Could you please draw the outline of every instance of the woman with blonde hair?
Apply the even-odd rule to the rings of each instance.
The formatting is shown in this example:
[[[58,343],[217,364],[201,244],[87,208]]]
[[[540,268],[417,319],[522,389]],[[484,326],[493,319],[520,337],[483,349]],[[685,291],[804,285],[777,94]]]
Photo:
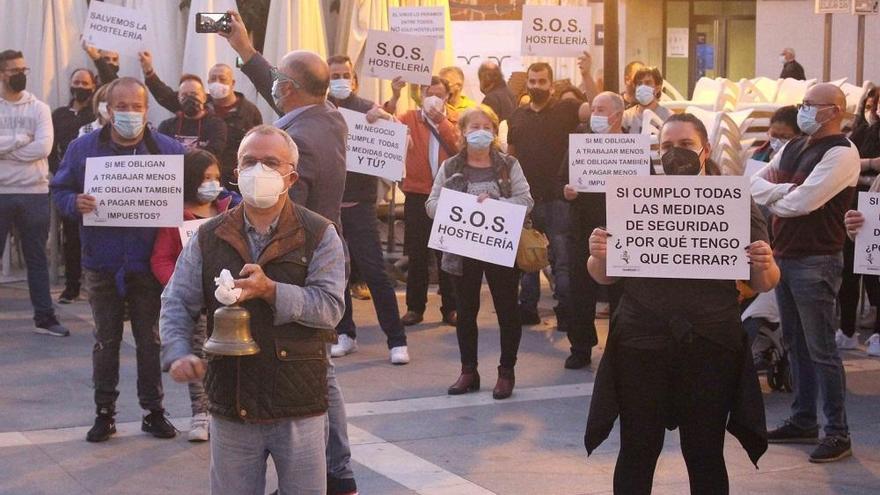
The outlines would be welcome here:
[[[518,308],[519,273],[516,267],[507,267],[470,258],[443,253],[442,269],[451,274],[456,291],[458,320],[456,327],[462,366],[461,375],[448,390],[448,394],[455,395],[480,390],[480,379],[477,369],[477,347],[478,339],[477,316],[479,311],[482,280],[485,274],[498,318],[501,340],[501,355],[497,381],[492,397],[500,400],[511,396],[515,381],[514,368],[522,332]],[[439,169],[425,205],[428,215],[434,218],[441,189],[447,188],[477,196],[480,203],[489,198],[525,206],[530,210],[533,204],[528,183],[517,159],[501,152],[497,140],[499,121],[493,110],[485,105],[480,105],[462,114],[458,123],[462,135],[461,152],[445,161]]]

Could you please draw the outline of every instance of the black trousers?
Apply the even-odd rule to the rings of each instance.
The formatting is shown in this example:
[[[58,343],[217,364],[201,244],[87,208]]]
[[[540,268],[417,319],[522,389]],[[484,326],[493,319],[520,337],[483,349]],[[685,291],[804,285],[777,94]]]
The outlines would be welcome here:
[[[468,258],[463,258],[463,276],[453,277],[458,298],[456,332],[463,365],[476,366],[478,362],[478,337],[477,318],[480,307],[480,298],[483,276],[485,274],[499,323],[501,349],[500,366],[507,368],[514,368],[522,334],[521,322],[518,307],[519,271],[515,268],[511,268]]]
[[[840,330],[851,338],[857,330],[857,321],[858,303],[860,295],[859,288],[860,278],[864,283],[866,292],[872,305],[880,305],[880,277],[873,275],[853,274],[854,260],[854,242],[847,238],[843,249],[844,259],[844,266],[842,276],[842,281],[838,296],[841,314],[840,319]],[[877,318],[874,328],[874,333],[880,333],[880,318]]]
[[[76,293],[80,292],[82,273],[81,260],[80,225],[80,219],[72,219],[62,216],[63,242],[63,250],[65,270],[65,290]]]
[[[591,348],[599,343],[595,324],[596,306],[601,286],[593,280],[587,269],[587,261],[589,257],[589,236],[596,227],[604,226],[605,222],[604,205],[596,205],[599,199],[591,196],[602,196],[600,201],[604,202],[604,195],[592,195],[588,198],[579,198],[571,203],[571,218],[569,250],[570,270],[570,296],[572,316],[568,332],[571,352],[589,355]],[[606,287],[608,292],[611,314],[617,306],[622,295],[622,284],[613,284]]]
[[[617,395],[619,399],[621,445],[614,475],[614,494],[637,495],[651,493],[655,467],[663,446],[666,426],[678,423],[682,453],[687,466],[691,493],[703,495],[726,494],[730,491],[723,453],[726,420],[730,409],[741,365],[736,353],[695,335],[692,342],[667,346],[661,349],[641,349],[619,345],[614,356]]]
[[[426,308],[428,287],[429,263],[437,263],[439,275],[439,293],[441,297],[441,313],[445,315],[456,308],[454,289],[449,275],[440,270],[440,252],[427,248],[433,221],[426,213],[425,206],[428,195],[412,193],[407,193],[404,205],[404,218],[405,228],[404,239],[405,249],[409,259],[407,275],[406,302],[408,310],[423,314]]]

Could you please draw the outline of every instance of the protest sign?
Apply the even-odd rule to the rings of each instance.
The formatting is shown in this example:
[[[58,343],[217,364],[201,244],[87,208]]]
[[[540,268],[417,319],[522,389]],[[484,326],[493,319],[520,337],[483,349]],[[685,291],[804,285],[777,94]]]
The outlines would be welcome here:
[[[444,188],[439,198],[428,246],[434,249],[509,267],[514,265],[519,241],[526,213],[526,207],[491,199],[478,203],[477,196]]]
[[[644,176],[650,174],[651,161],[650,152],[650,136],[638,134],[569,134],[569,182],[578,192],[606,192],[606,178],[612,176]]]
[[[183,155],[126,155],[118,156],[86,158],[84,192],[95,197],[97,201],[97,207],[93,212],[83,215],[83,226],[147,227],[179,227],[183,221]]]
[[[430,85],[436,47],[436,41],[430,37],[371,30],[368,33],[363,61],[363,69],[368,76],[381,79],[392,79],[400,75],[407,82],[424,85]]]
[[[750,230],[751,210],[748,179],[741,176],[678,176],[624,177],[616,176],[607,178],[606,208],[608,212],[607,231],[613,235],[608,239],[606,267],[608,276],[696,279],[747,280],[750,274],[745,248],[750,244]]]
[[[589,7],[547,6],[524,5],[522,17],[521,48],[521,55],[532,56],[542,55],[549,56],[570,56],[575,57],[590,49],[591,33],[591,11]]]
[[[338,108],[339,112],[343,115],[348,127],[348,137],[346,143],[346,166],[348,171],[381,177],[393,181],[400,181],[403,175],[407,143],[407,129],[405,125],[381,119],[372,124],[368,123],[365,114],[342,108]]]
[[[865,217],[865,222],[855,239],[854,273],[861,274],[880,275],[880,193],[859,192],[858,209]]]
[[[178,227],[182,245],[185,247],[189,241],[195,234],[198,230],[200,226],[210,220],[210,218],[205,218],[199,219],[185,221]]]
[[[437,49],[442,50],[445,46],[445,7],[389,7],[389,30],[394,33],[400,33],[431,37],[435,39]]]
[[[133,9],[119,6],[104,2],[93,1],[90,4],[82,36],[87,43],[100,49],[110,50],[136,57],[139,51],[147,50],[146,41],[149,28],[143,12]]]

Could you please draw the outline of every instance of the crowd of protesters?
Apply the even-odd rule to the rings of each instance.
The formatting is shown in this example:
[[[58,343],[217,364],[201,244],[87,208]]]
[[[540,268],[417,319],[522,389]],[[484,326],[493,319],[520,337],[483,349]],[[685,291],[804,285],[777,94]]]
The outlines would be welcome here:
[[[394,79],[392,99],[378,103],[358,96],[358,77],[350,58],[342,53],[326,60],[308,51],[293,51],[276,61],[266,60],[253,46],[239,14],[231,13],[230,32],[221,34],[242,59],[241,69],[279,116],[267,126],[253,103],[237,90],[232,67],[217,63],[205,75],[183,74],[172,88],[154,70],[151,52],[139,53],[143,79],[118,77],[119,54],[85,46],[97,69],[79,68],[69,74],[70,102],[52,111],[27,90],[28,67],[21,51],[0,51],[0,241],[14,228],[25,258],[36,332],[62,337],[70,332],[57,318],[50,294],[46,247],[51,207],[61,214],[66,285],[57,302],[69,305],[86,292],[95,320],[93,357],[96,418],[86,440],[101,443],[114,435],[123,322],[129,319],[137,348],[137,389],[145,432],[164,439],[178,434],[163,409],[162,371],[189,385],[192,407],[191,441],[212,441],[211,486],[214,493],[263,493],[266,452],[274,457],[281,493],[356,494],[343,397],[332,361],[357,351],[356,319],[350,290],[351,266],[366,285],[393,364],[406,365],[411,360],[405,328],[424,322],[431,271],[437,266],[441,322],[455,327],[462,371],[447,391],[453,395],[479,391],[477,324],[484,276],[498,316],[501,352],[493,398],[511,397],[522,326],[540,324],[540,275],[427,248],[440,191],[445,188],[527,207],[531,224],[548,237],[556,325],[571,341],[565,369],[586,368],[599,341],[595,325],[597,300],[609,300],[613,318],[589,413],[585,443],[591,453],[620,418],[621,446],[614,477],[615,493],[649,493],[666,428],[678,427],[693,493],[726,493],[728,483],[723,453],[725,429],[735,434],[755,464],[771,442],[818,442],[809,460],[828,463],[852,454],[845,408],[846,377],[838,349],[854,349],[859,278],[852,274],[853,238],[865,222],[854,201],[856,190],[880,191],[880,107],[875,89],[866,95],[849,136],[844,133],[846,102],[841,89],[826,83],[811,87],[800,106],[783,108],[772,117],[767,141],[753,157],[769,163],[751,179],[750,289],[759,293],[774,290],[796,396],[789,419],[768,433],[748,341],[740,321],[736,285],[731,281],[608,277],[605,270],[607,212],[603,193],[578,193],[568,182],[568,135],[640,133],[646,109],[664,121],[658,138],[660,162],[665,175],[718,175],[705,125],[690,114],[674,114],[661,105],[662,73],[637,61],[627,65],[623,92],[604,91],[592,78],[588,54],[578,60],[584,79],[579,86],[555,82],[551,65],[536,62],[526,69],[523,95],[513,94],[498,64],[486,61],[478,70],[482,104],[462,93],[464,74],[459,67],[445,67],[415,94],[416,108],[398,112],[404,81]],[[83,226],[82,216],[96,210],[97,199],[83,190],[88,158],[131,155],[184,155],[182,220],[207,220],[185,245],[175,228]],[[345,170],[347,127],[337,107],[364,113],[370,123],[382,119],[403,123],[409,132],[403,181],[407,285],[403,315],[383,259],[377,210],[379,178]],[[232,271],[241,304],[250,311],[252,333],[263,352],[247,358],[206,356],[202,347],[214,329],[213,313],[221,304],[212,288],[221,269]],[[175,115],[153,126],[146,118],[151,98]],[[868,355],[880,356],[880,318],[866,344]],[[863,277],[872,304],[880,302],[878,277]],[[786,72],[798,73],[793,50],[782,52]],[[819,399],[826,419],[821,442],[817,410]],[[506,143],[498,138],[503,122],[507,126]]]

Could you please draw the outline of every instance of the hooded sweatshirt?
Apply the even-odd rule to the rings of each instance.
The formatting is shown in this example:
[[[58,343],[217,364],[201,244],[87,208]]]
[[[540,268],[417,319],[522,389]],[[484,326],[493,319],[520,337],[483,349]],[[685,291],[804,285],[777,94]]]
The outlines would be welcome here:
[[[47,158],[51,151],[54,138],[50,107],[37,99],[30,93],[24,90],[21,98],[13,103],[0,97],[0,194],[45,194],[49,193],[48,164]]]

